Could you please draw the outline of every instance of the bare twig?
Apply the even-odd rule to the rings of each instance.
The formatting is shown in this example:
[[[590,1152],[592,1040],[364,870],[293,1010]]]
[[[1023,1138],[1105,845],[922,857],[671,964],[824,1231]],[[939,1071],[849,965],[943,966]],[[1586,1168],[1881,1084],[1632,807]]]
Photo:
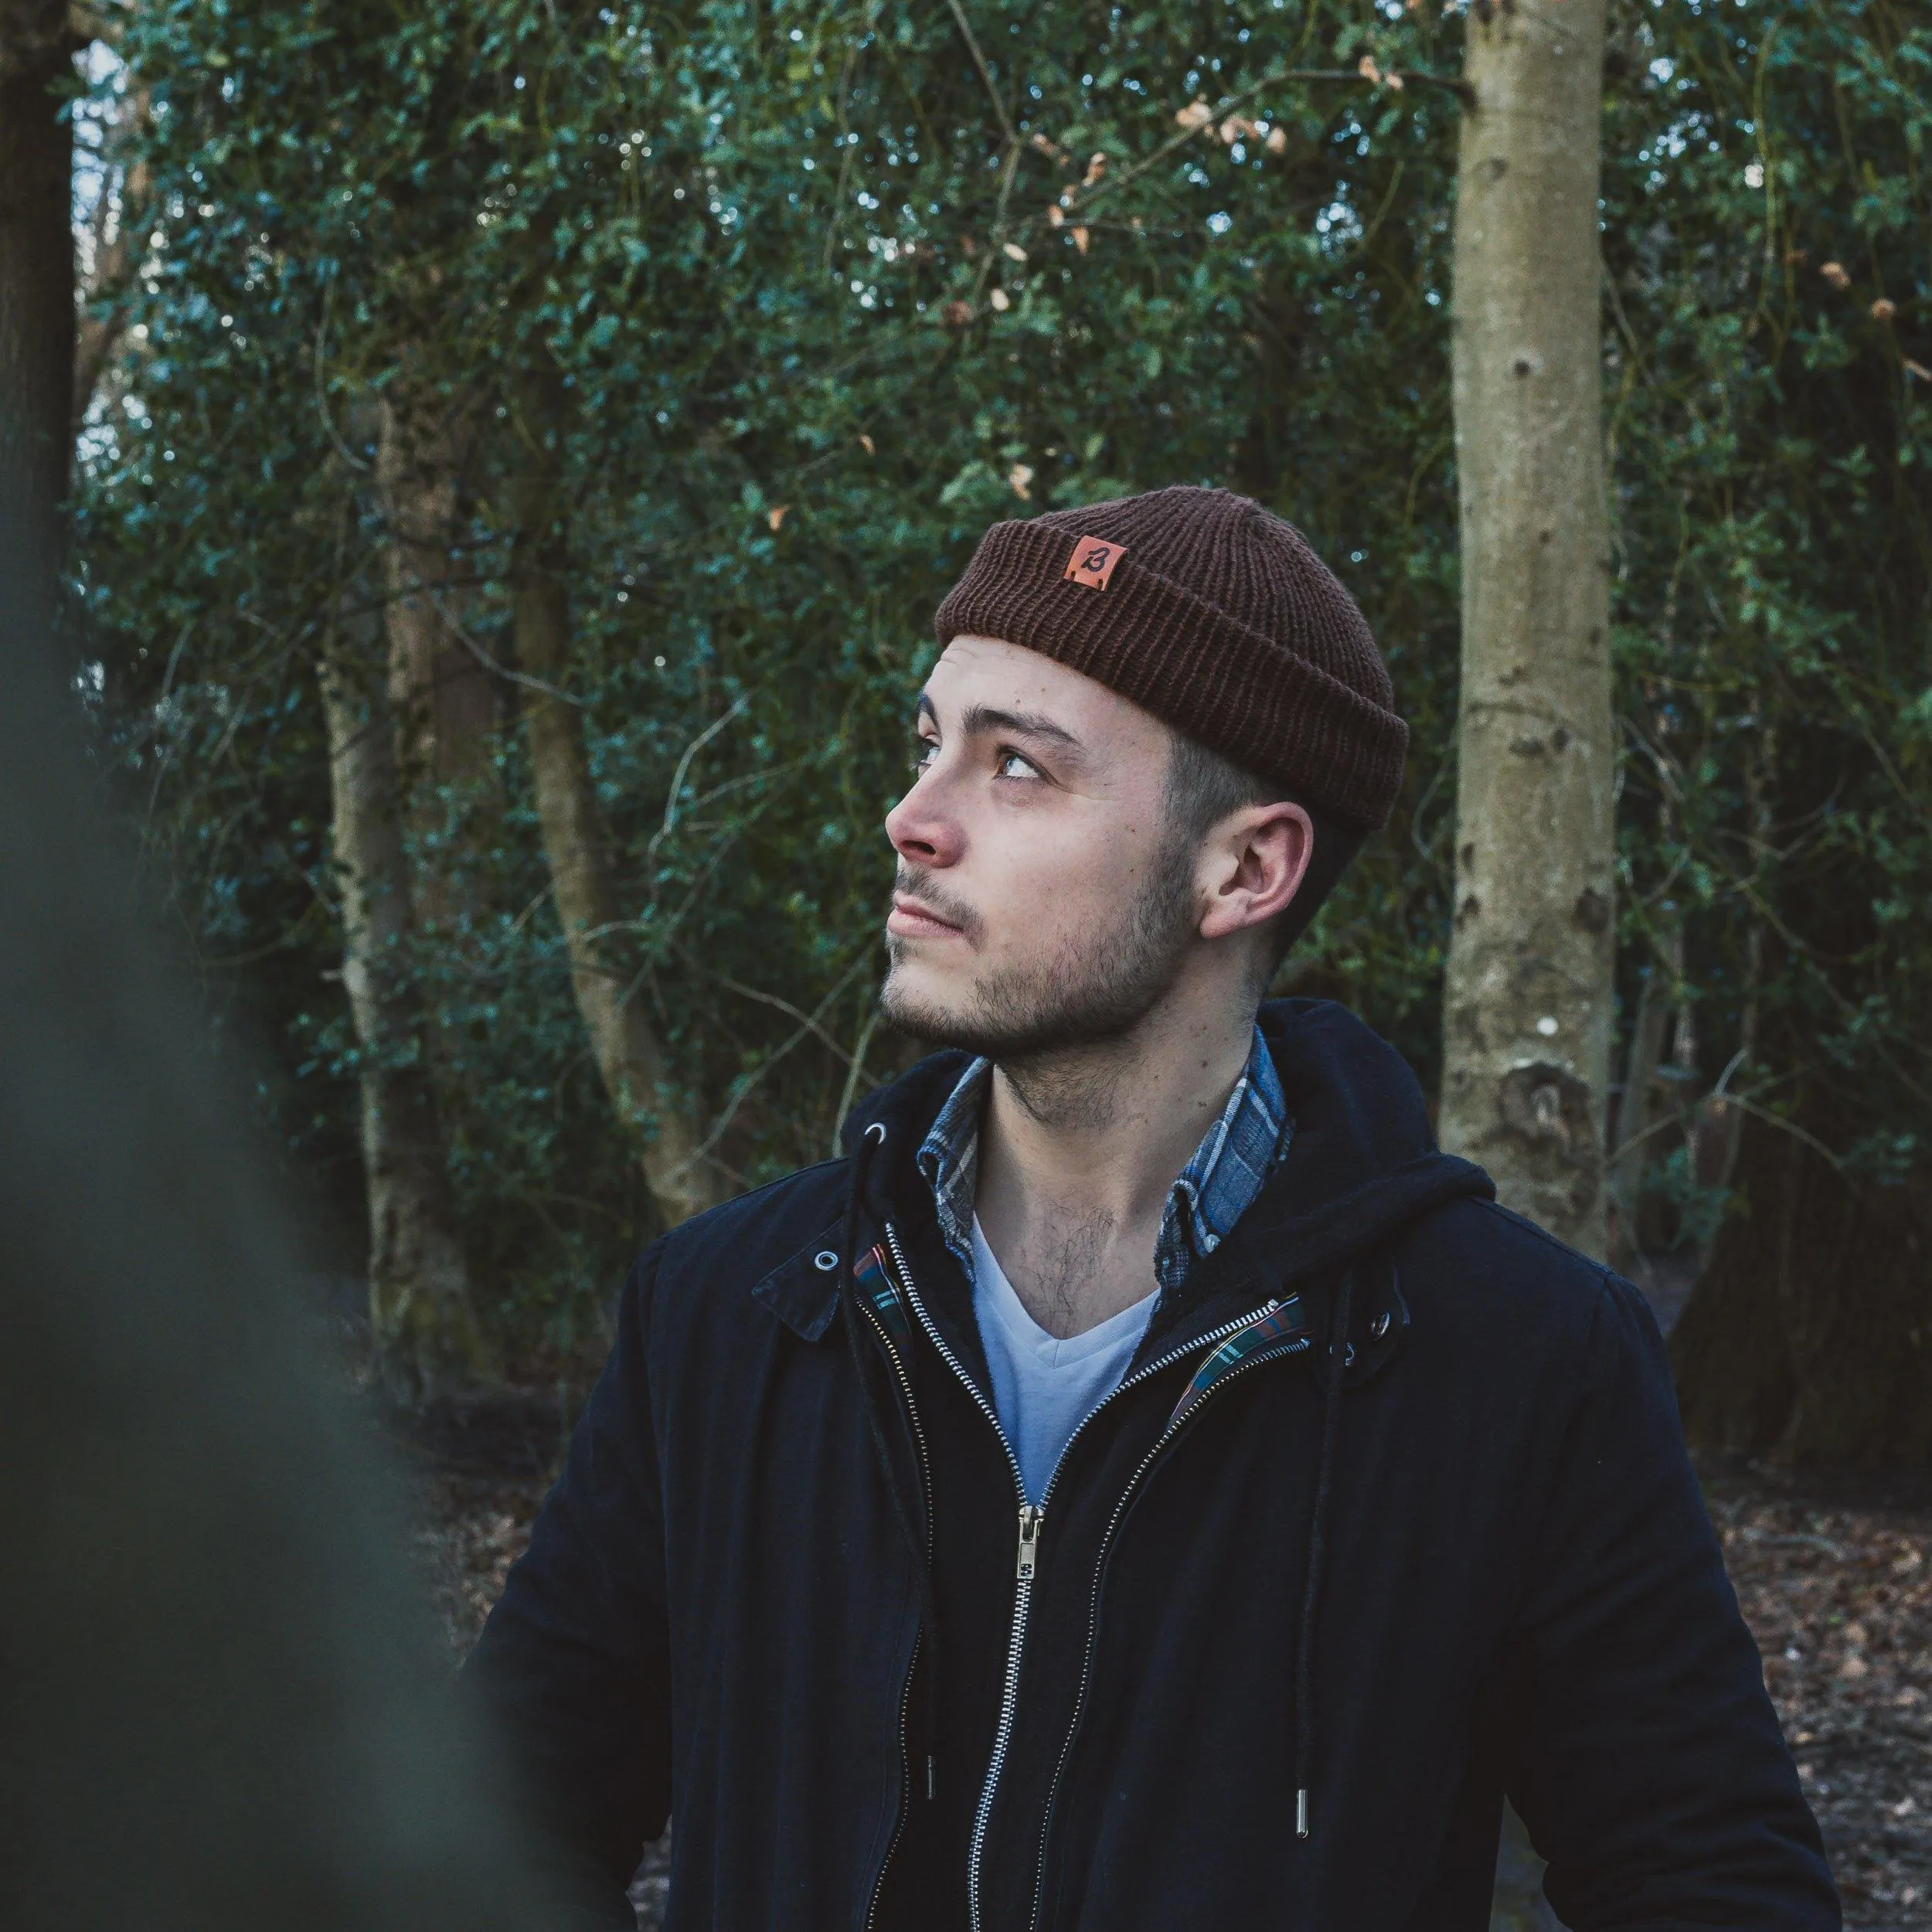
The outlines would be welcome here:
[[[970,55],[992,103],[1005,144],[1009,149],[1018,147],[1018,137],[960,0],[948,0],[948,4]]]
[[[1412,845],[1425,862],[1432,865],[1440,864],[1430,849],[1440,833],[1440,827],[1426,844],[1420,834],[1423,815],[1451,766],[1451,753],[1445,749],[1435,771],[1410,815],[1410,835]]]
[[[842,67],[838,98],[838,145],[841,158],[839,175],[833,198],[833,215],[826,230],[822,265],[825,273],[831,273],[842,231],[841,226],[855,155],[850,134],[849,107],[852,75],[859,54],[856,42],[849,44]]]
[[[424,583],[418,587],[428,590],[429,600],[444,625],[486,669],[511,682],[570,705],[583,707],[588,701],[547,682],[498,662],[469,632],[448,607],[439,591]]]
[[[733,775],[694,799],[679,814],[680,822],[689,825],[698,814],[730,794],[753,786],[767,784],[805,767],[813,761],[810,754]]]
[[[863,1026],[849,1060],[848,1077],[842,1090],[831,1138],[830,1155],[835,1158],[840,1152],[843,1128],[864,1074],[866,1054],[874,1033],[883,1017],[882,1010],[875,1001]]]
[[[754,1070],[741,1078],[730,1102],[703,1141],[676,1170],[672,1179],[707,1157],[729,1129],[740,1107],[761,1080],[814,1030],[825,1011],[866,964],[869,954],[869,947],[851,964],[799,1028]]]
[[[160,693],[154,708],[158,723],[168,703],[179,664],[191,632],[189,624],[184,622],[167,661]],[[175,741],[171,740],[164,744],[158,758],[155,777],[148,804],[146,818],[151,825],[157,810],[163,784],[173,764],[176,747]]]
[[[508,928],[508,934],[512,936],[519,933],[542,906],[553,896],[553,886],[547,879],[546,883],[528,903]]]
[[[1859,733],[1880,768],[1906,807],[1923,818],[1928,815],[1926,803],[1903,780],[1873,733],[1861,704],[1852,707],[1850,713]]]
[[[646,862],[655,874],[656,856],[662,842],[675,828],[679,815],[678,801],[691,764],[697,753],[747,709],[751,699],[750,692],[741,692],[726,711],[698,734],[685,748],[680,758],[668,791],[662,825],[647,847]]]
[[[356,471],[370,474],[373,465],[352,454],[338,431],[328,401],[325,368],[326,336],[333,294],[333,281],[325,285],[323,313],[316,332],[313,361],[316,404],[328,437],[340,457]]]
[[[1607,264],[1603,270],[1602,283],[1619,332],[1629,352],[1634,368],[1639,376],[1648,383],[1651,379],[1645,366],[1641,347],[1628,319],[1615,279]]]
[[[771,1006],[808,1027],[819,1040],[843,1065],[852,1065],[852,1055],[813,1017],[782,997],[744,984],[726,975],[713,975],[715,983],[730,991],[753,1001]]]
[[[1791,1134],[1819,1155],[1842,1179],[1845,1170],[1843,1160],[1815,1136],[1792,1121],[1760,1107],[1740,1095],[1726,1095],[1724,1104],[1737,1107],[1747,1114]]]
[[[1684,1115],[1693,1106],[1706,1104],[1713,1100],[1764,1115],[1764,1111],[1753,1107],[1747,1098],[1728,1093],[1728,1083],[1746,1060],[1746,1051],[1741,1048],[1730,1060],[1713,1089],[1701,1100],[1662,1116],[1638,1132],[1619,1141],[1607,1157],[1611,1163],[1621,1163],[1625,1154],[1662,1131],[1682,1125]],[[1760,1083],[1755,1090],[1760,1094],[1790,1078],[1788,1074],[1779,1079]]]
[[[1000,243],[1005,237],[1006,212],[1023,148],[1016,145],[1009,148],[1001,169],[1000,182],[988,245],[977,271],[973,285],[974,301],[976,304],[1001,259]]]

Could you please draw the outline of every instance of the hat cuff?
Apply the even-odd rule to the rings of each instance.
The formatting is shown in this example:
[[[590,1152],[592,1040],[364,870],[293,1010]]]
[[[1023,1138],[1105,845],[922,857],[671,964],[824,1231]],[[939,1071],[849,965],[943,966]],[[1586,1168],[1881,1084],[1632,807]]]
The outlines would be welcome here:
[[[1409,733],[1399,715],[1138,561],[1125,546],[1104,588],[1096,590],[1064,576],[1077,539],[1038,521],[1002,522],[986,532],[967,570],[936,613],[935,632],[942,648],[961,634],[998,638],[1037,651],[1102,683],[1207,747],[1368,832],[1384,824],[1400,788]]]

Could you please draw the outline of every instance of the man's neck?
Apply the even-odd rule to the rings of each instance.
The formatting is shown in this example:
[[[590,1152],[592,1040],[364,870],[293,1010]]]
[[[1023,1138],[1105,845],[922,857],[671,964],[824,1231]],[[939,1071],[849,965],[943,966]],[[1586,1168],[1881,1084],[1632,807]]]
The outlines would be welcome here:
[[[1082,1333],[1154,1291],[1155,1249],[1165,1203],[1174,1182],[1223,1109],[1247,1062],[1253,1036],[1251,1019],[1223,1012],[1206,1023],[1196,1014],[1158,1010],[1125,1039],[995,1066],[980,1130],[975,1208],[988,1243],[1028,1312],[1049,1332],[1063,1338]]]

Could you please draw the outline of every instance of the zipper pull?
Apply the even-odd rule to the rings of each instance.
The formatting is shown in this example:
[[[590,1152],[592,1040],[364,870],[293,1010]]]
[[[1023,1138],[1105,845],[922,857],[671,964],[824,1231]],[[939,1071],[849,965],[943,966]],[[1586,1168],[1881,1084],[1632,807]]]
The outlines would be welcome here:
[[[1043,1511],[1023,1504],[1019,1512],[1019,1526],[1016,1577],[1022,1581],[1031,1581],[1035,1572],[1037,1541]]]

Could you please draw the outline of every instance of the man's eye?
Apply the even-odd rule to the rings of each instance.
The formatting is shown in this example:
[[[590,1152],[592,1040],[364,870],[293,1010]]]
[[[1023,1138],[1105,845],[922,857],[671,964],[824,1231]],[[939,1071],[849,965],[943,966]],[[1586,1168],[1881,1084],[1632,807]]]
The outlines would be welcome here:
[[[912,761],[914,770],[922,770],[930,765],[937,755],[939,747],[936,741],[924,738],[915,740]]]
[[[997,769],[998,775],[1004,777],[1037,778],[1041,776],[1039,768],[1019,752],[1009,749],[1001,752]]]

